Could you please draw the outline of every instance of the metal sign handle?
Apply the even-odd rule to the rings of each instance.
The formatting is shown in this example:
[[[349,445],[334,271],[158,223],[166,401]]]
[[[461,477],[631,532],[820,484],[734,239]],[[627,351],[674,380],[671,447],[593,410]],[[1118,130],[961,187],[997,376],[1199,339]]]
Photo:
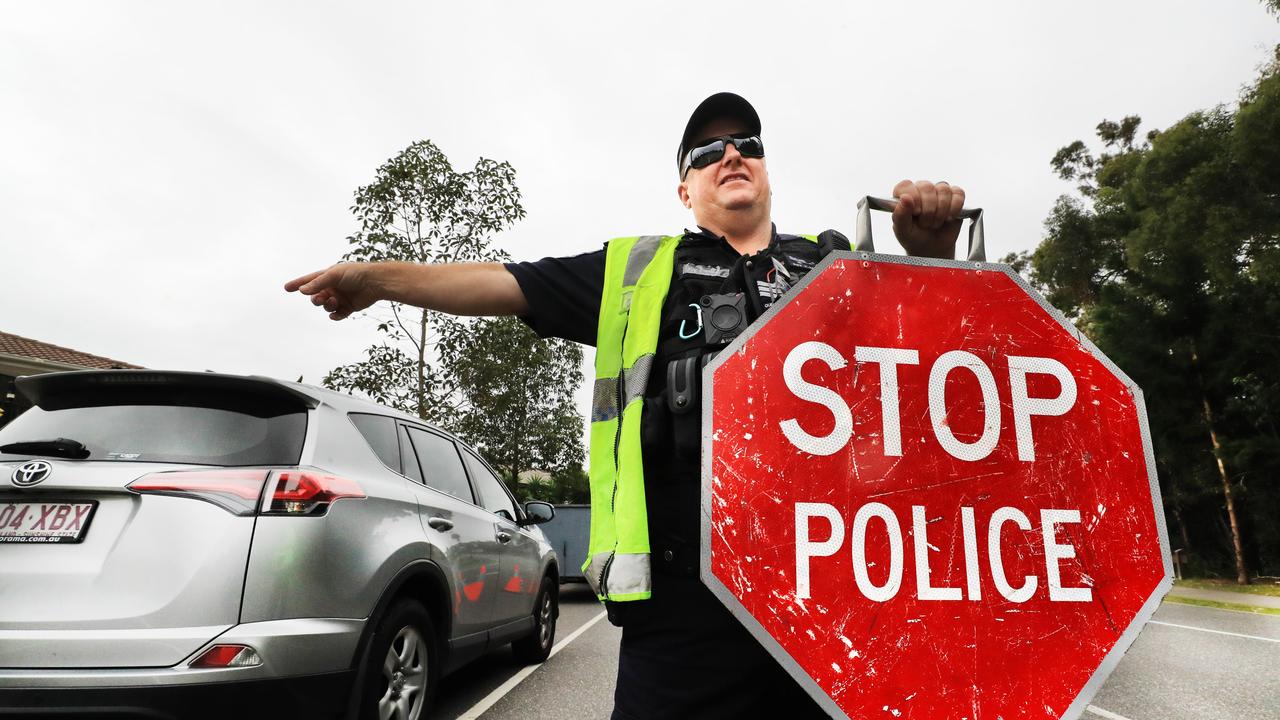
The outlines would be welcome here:
[[[893,211],[898,204],[897,200],[865,196],[857,203],[858,211],[856,223],[854,250],[864,252],[875,252],[872,236],[870,213],[872,209],[889,212]],[[983,223],[983,210],[979,208],[968,208],[962,210],[958,217],[970,220],[969,233],[969,245],[967,261],[986,262]]]

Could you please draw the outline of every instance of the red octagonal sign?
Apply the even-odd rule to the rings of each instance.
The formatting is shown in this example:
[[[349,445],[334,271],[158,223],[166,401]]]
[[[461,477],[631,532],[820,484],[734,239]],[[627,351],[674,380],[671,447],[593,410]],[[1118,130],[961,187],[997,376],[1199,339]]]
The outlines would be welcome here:
[[[1141,392],[1129,379],[1007,266],[835,252],[709,366],[703,383],[712,393],[704,406],[702,575],[705,583],[833,716],[856,718],[1077,718],[1171,585],[1168,547]]]

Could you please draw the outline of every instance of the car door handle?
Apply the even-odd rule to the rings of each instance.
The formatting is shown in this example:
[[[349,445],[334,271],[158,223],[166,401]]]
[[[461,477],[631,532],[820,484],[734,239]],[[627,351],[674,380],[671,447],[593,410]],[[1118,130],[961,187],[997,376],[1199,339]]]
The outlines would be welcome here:
[[[511,534],[505,531],[499,530],[496,536],[499,542],[508,543],[511,539]]]
[[[454,523],[451,521],[441,517],[430,517],[427,523],[430,527],[439,531],[448,531],[454,527]]]

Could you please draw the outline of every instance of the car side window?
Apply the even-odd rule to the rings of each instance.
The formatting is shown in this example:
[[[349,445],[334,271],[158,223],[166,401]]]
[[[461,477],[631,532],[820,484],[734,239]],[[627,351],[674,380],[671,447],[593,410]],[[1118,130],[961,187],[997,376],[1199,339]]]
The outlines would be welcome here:
[[[413,480],[425,484],[418,460],[414,452],[413,446],[409,438],[406,427],[402,425],[400,428],[400,439],[401,455],[403,462],[404,470],[403,474]]]
[[[418,456],[427,486],[473,504],[475,501],[456,447],[452,441],[444,437],[410,426],[408,431]]]
[[[371,414],[359,413],[348,413],[349,418],[381,461],[389,468],[401,473],[401,458],[396,435],[396,425],[395,420],[389,417]]]
[[[513,501],[506,491],[502,483],[488,468],[485,464],[469,451],[464,453],[467,465],[481,499],[481,505],[490,512],[504,515],[510,520],[514,521],[519,517]]]

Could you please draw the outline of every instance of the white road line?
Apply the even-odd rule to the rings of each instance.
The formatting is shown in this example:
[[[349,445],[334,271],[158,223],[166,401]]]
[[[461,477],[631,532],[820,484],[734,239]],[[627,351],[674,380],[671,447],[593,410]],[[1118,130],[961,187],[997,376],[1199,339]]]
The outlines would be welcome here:
[[[1243,634],[1184,625],[1152,620],[1149,620],[1150,624],[1166,626],[1229,636],[1263,641],[1276,643],[1280,643],[1280,639]]]
[[[542,665],[538,664],[525,667],[457,718],[457,720],[476,720]],[[606,611],[602,611],[589,620],[568,636],[555,645],[550,652],[548,660],[607,615]]]
[[[1130,720],[1129,718],[1092,705],[1086,707],[1087,711],[1107,720]]]

